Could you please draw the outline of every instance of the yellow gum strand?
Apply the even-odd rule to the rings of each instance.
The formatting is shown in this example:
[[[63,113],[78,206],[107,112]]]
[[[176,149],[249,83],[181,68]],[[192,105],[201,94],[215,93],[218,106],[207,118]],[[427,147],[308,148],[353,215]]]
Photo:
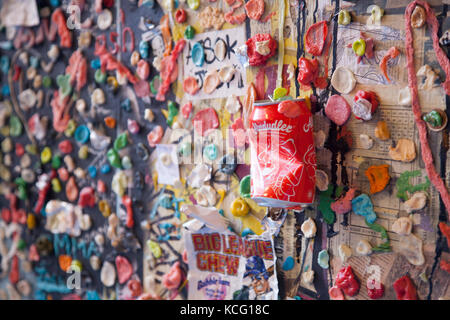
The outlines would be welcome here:
[[[158,176],[157,172],[153,172],[152,177],[154,188],[155,188],[155,192],[159,190],[158,183]]]
[[[220,198],[216,205],[216,207],[218,210],[221,206],[224,200],[226,194],[226,190],[222,189],[218,189],[220,190],[217,190],[217,192],[220,196]]]
[[[169,115],[168,114],[168,110],[162,109],[161,110],[161,111],[166,119],[166,121]]]

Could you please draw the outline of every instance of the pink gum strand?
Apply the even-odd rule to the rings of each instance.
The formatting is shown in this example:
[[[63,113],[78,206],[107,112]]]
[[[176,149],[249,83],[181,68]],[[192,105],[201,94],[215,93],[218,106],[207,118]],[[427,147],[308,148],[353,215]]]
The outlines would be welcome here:
[[[433,46],[439,63],[447,75],[443,86],[447,95],[450,95],[450,64],[445,54],[439,46],[439,40],[437,34],[439,26],[436,18],[428,3],[417,0],[409,4],[405,12],[406,51],[408,74],[408,83],[411,91],[412,101],[412,110],[414,114],[416,124],[418,128],[421,145],[422,156],[428,176],[431,181],[440,194],[448,214],[450,218],[450,196],[446,187],[442,179],[435,169],[433,162],[433,157],[427,139],[427,128],[425,123],[421,118],[421,108],[419,102],[418,94],[417,79],[414,64],[414,54],[412,28],[410,22],[412,13],[416,5],[421,5],[425,9],[427,16],[427,24],[431,25],[432,32]]]

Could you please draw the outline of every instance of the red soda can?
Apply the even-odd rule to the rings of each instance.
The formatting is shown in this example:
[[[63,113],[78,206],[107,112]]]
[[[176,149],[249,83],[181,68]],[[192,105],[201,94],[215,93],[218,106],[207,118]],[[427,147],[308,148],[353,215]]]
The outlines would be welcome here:
[[[314,201],[315,185],[316,158],[313,134],[313,120],[312,115],[304,99],[274,101],[258,101],[254,103],[254,107],[249,120],[251,157],[251,198],[261,206],[287,208],[302,206],[310,204]]]

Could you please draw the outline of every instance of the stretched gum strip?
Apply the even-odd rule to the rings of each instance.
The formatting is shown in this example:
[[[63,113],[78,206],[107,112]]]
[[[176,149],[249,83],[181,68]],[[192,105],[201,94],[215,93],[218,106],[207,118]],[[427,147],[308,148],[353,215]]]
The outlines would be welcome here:
[[[165,99],[165,95],[169,89],[170,88],[171,80],[170,76],[174,70],[177,66],[176,61],[178,57],[178,56],[184,48],[186,42],[184,39],[180,39],[176,44],[170,56],[170,63],[168,66],[166,75],[162,75],[163,81],[160,86],[159,89],[158,93],[156,97],[156,100],[160,101],[164,101]]]
[[[59,97],[59,91],[55,90],[53,98],[50,104],[52,109],[53,117],[53,126],[56,132],[63,132],[67,128],[70,117],[69,113],[70,105],[68,105],[69,101],[69,96],[66,97],[61,101]]]
[[[127,42],[126,35],[128,34],[130,37],[130,52],[133,52],[135,47],[135,41],[134,34],[133,30],[129,27],[125,27],[123,30],[122,39],[122,51],[125,52],[127,51]]]
[[[118,33],[114,31],[111,31],[109,35],[110,37],[110,41],[113,43],[114,47],[110,52],[111,54],[116,55],[120,49],[120,47],[118,43],[116,41],[118,37]]]
[[[87,63],[80,50],[76,50],[72,55],[69,60],[69,64],[66,68],[66,74],[70,74],[70,83],[72,86],[75,82],[77,83],[76,88],[78,92],[84,87],[87,81]]]
[[[421,107],[419,103],[417,80],[414,64],[414,56],[413,39],[411,23],[411,15],[416,5],[421,5],[425,9],[427,16],[427,24],[431,25],[433,45],[437,59],[446,74],[446,79],[443,86],[447,95],[450,95],[450,64],[445,54],[439,46],[439,40],[437,35],[439,26],[436,18],[428,3],[418,0],[409,4],[405,12],[405,18],[406,44],[405,42],[406,51],[408,74],[408,83],[411,91],[412,101],[412,110],[414,114],[416,124],[418,128],[421,145],[422,156],[429,179],[433,184],[440,194],[450,218],[450,196],[444,183],[434,166],[433,161],[433,157],[427,139],[427,128],[425,123],[421,118]]]
[[[163,37],[164,47],[165,45],[165,50],[163,54],[164,57],[169,56],[172,50],[172,39],[170,31],[169,18],[170,17],[166,14],[161,18],[160,23],[160,29]]]
[[[226,13],[224,17],[227,22],[231,24],[240,24],[244,22],[247,17],[247,15],[245,11],[242,13],[235,16],[233,15],[235,10],[236,10],[243,5],[243,4],[242,0],[238,0],[238,1],[236,4],[232,5],[235,2],[230,3],[228,4],[233,6],[231,6],[231,10],[230,11]]]
[[[66,48],[71,48],[72,44],[72,36],[69,30],[66,25],[66,20],[64,15],[61,9],[57,8],[53,13],[51,17],[52,22],[56,24],[57,26],[57,31],[60,38],[60,46]]]
[[[139,79],[127,68],[115,58],[112,54],[107,51],[106,44],[106,35],[100,35],[96,38],[95,49],[94,54],[100,58],[101,64],[101,68],[102,72],[106,72],[106,70],[112,71],[113,70],[117,70],[121,74],[125,75],[132,84],[136,84]]]

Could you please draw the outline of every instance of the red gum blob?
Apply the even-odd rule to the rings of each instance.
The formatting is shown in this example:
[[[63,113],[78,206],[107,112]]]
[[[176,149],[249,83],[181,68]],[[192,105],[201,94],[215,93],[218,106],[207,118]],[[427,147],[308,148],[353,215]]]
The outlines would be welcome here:
[[[122,198],[122,202],[126,208],[127,214],[126,222],[126,226],[129,228],[133,228],[134,224],[133,213],[132,205],[132,201],[130,197],[128,195],[124,195]]]
[[[129,280],[133,272],[133,268],[128,259],[122,256],[117,256],[115,260],[115,262],[118,274],[118,280],[120,284],[122,284]]]
[[[75,178],[73,177],[74,176],[70,177],[66,185],[65,192],[66,190],[66,196],[69,201],[72,202],[76,201],[76,200],[78,196],[78,187],[77,187]]]
[[[411,279],[406,275],[398,279],[393,283],[393,287],[395,291],[397,296],[397,300],[418,300],[416,289]]]
[[[444,222],[440,222],[439,224],[439,228],[443,235],[446,237],[448,246],[450,249],[450,226],[447,226]]]
[[[2,208],[1,213],[1,217],[4,222],[8,224],[10,223],[11,219],[11,213],[10,209],[6,208]]]
[[[11,268],[9,276],[9,280],[11,284],[16,284],[19,280],[19,260],[17,256],[18,255],[14,255],[11,262]]]
[[[336,286],[343,290],[346,295],[352,296],[356,295],[359,291],[360,287],[360,285],[357,279],[352,270],[351,266],[346,266],[339,270],[338,275],[337,273],[335,282]]]
[[[337,125],[341,126],[345,124],[349,118],[351,114],[351,109],[347,101],[342,96],[338,95],[332,95],[328,100],[327,104],[325,108],[325,113],[327,117]]]
[[[19,80],[21,72],[21,68],[17,65],[14,65],[14,71],[12,79],[15,83],[16,82]]]
[[[186,21],[187,17],[186,11],[184,9],[180,8],[176,10],[175,15],[175,19],[177,23],[184,23]]]
[[[372,299],[377,299],[381,298],[384,294],[384,286],[382,283],[378,282],[374,279],[370,279],[370,277],[367,281],[366,285],[368,296]]]
[[[247,48],[247,53],[249,60],[249,64],[252,66],[257,66],[262,65],[266,63],[268,59],[275,55],[277,47],[277,44],[270,34],[257,34],[251,38],[246,42]],[[260,54],[256,51],[256,42],[266,41],[269,40],[269,45],[270,53],[264,56]]]
[[[427,139],[427,128],[426,124],[421,118],[422,114],[418,94],[417,78],[414,63],[414,58],[413,37],[411,24],[411,15],[416,5],[421,5],[425,9],[427,16],[427,24],[431,25],[433,44],[437,59],[446,74],[446,79],[443,85],[446,94],[450,95],[450,63],[442,49],[440,48],[438,34],[439,28],[439,24],[434,13],[427,2],[417,0],[409,4],[405,12],[406,51],[408,75],[408,83],[411,91],[412,103],[412,110],[414,114],[416,124],[418,128],[421,147],[422,158],[424,162],[428,177],[440,194],[450,218],[450,196],[446,187],[442,179],[435,169],[433,158]]]
[[[131,295],[134,297],[139,297],[142,293],[142,288],[141,284],[138,280],[132,279],[128,281],[127,286],[130,291]]]
[[[247,16],[246,13],[243,13],[235,16],[233,15],[234,11],[234,10],[231,11],[227,13],[226,13],[224,17],[227,22],[234,25],[238,24],[242,24],[245,20]]]
[[[28,256],[28,260],[37,262],[38,261],[40,260],[40,257],[38,253],[37,248],[35,244],[32,244],[29,249]]]
[[[191,95],[195,95],[198,91],[199,90],[199,86],[197,80],[196,81],[195,77],[187,77],[183,82],[183,88],[185,92]]]
[[[311,83],[315,81],[318,75],[319,69],[319,63],[317,59],[310,60],[303,57],[299,59],[298,64],[298,72],[297,81],[301,84],[305,86],[310,86]]]
[[[184,118],[187,119],[190,117],[193,107],[192,102],[187,102],[189,103],[184,104],[181,109],[181,112]]]
[[[440,263],[440,265],[441,269],[445,271],[450,274],[450,261],[441,260]]]
[[[105,193],[106,191],[106,183],[102,180],[98,180],[97,183],[97,191],[100,193]]]
[[[187,251],[188,250],[184,249],[182,255],[182,259],[184,263],[188,264],[188,260]]]
[[[6,197],[9,199],[9,204],[11,212],[11,219],[13,223],[16,223],[25,224],[27,218],[26,213],[24,209],[18,209],[17,206],[17,196],[13,194],[10,194],[10,195]]]
[[[247,139],[247,134],[246,136],[243,120],[242,118],[237,118],[231,126],[232,131],[233,133],[234,141],[236,145],[236,147],[244,147]]]
[[[306,51],[314,56],[321,56],[327,36],[328,32],[328,27],[326,21],[322,21],[314,24],[310,26],[305,36],[305,47]]]
[[[371,103],[371,113],[373,114],[376,110],[379,104],[379,102],[375,92],[371,91],[369,91],[359,90],[356,94],[354,98],[355,103],[356,102],[360,99],[365,99]],[[355,116],[356,119],[360,120],[361,118]]]
[[[301,113],[301,110],[299,105],[295,102],[290,100],[285,100],[287,101],[282,101],[278,106],[278,112],[289,118],[294,118],[298,117]]]
[[[35,205],[34,212],[35,214],[39,214],[41,211],[45,203],[45,200],[48,192],[50,188],[50,181],[41,189],[40,190],[38,195],[38,199]],[[76,201],[76,198],[75,199]]]
[[[64,167],[62,167],[57,170],[57,171],[59,179],[64,182],[68,180],[69,178],[69,173],[67,169]]]
[[[15,143],[15,152],[16,156],[21,157],[25,152],[25,150],[22,144],[20,143]]]
[[[150,87],[149,82],[144,80],[141,80],[134,84],[134,89],[137,96],[141,98],[145,97],[150,95]]]
[[[138,63],[136,72],[141,80],[147,80],[150,74],[150,67],[147,61],[141,59]]]
[[[176,262],[167,273],[163,276],[162,281],[163,284],[167,289],[172,290],[176,289],[180,286],[182,277],[182,273],[179,262]]]
[[[356,190],[352,188],[347,191],[347,192],[344,197],[339,198],[339,199],[331,204],[331,210],[338,214],[344,214],[351,211],[352,207],[351,200],[354,198]]]
[[[64,140],[58,144],[58,149],[64,154],[68,154],[72,152],[73,148],[72,144],[70,140]]]
[[[215,129],[219,127],[219,119],[218,119],[216,111],[212,108],[205,108],[207,109],[200,110],[193,118],[193,122],[195,131],[203,136],[211,129]]]
[[[339,287],[335,286],[334,286],[329,289],[329,295],[331,300],[345,300],[344,295],[342,291]]]
[[[91,187],[84,187],[80,192],[79,198],[78,205],[83,208],[88,207],[94,207],[96,202],[95,196],[95,192],[93,188]]]
[[[164,131],[162,127],[158,125],[147,135],[147,139],[149,144],[151,147],[155,147],[161,140],[163,136]]]
[[[249,18],[255,20],[259,20],[263,14],[264,12],[265,5],[264,0],[251,0],[246,3],[245,8],[246,13]]]

